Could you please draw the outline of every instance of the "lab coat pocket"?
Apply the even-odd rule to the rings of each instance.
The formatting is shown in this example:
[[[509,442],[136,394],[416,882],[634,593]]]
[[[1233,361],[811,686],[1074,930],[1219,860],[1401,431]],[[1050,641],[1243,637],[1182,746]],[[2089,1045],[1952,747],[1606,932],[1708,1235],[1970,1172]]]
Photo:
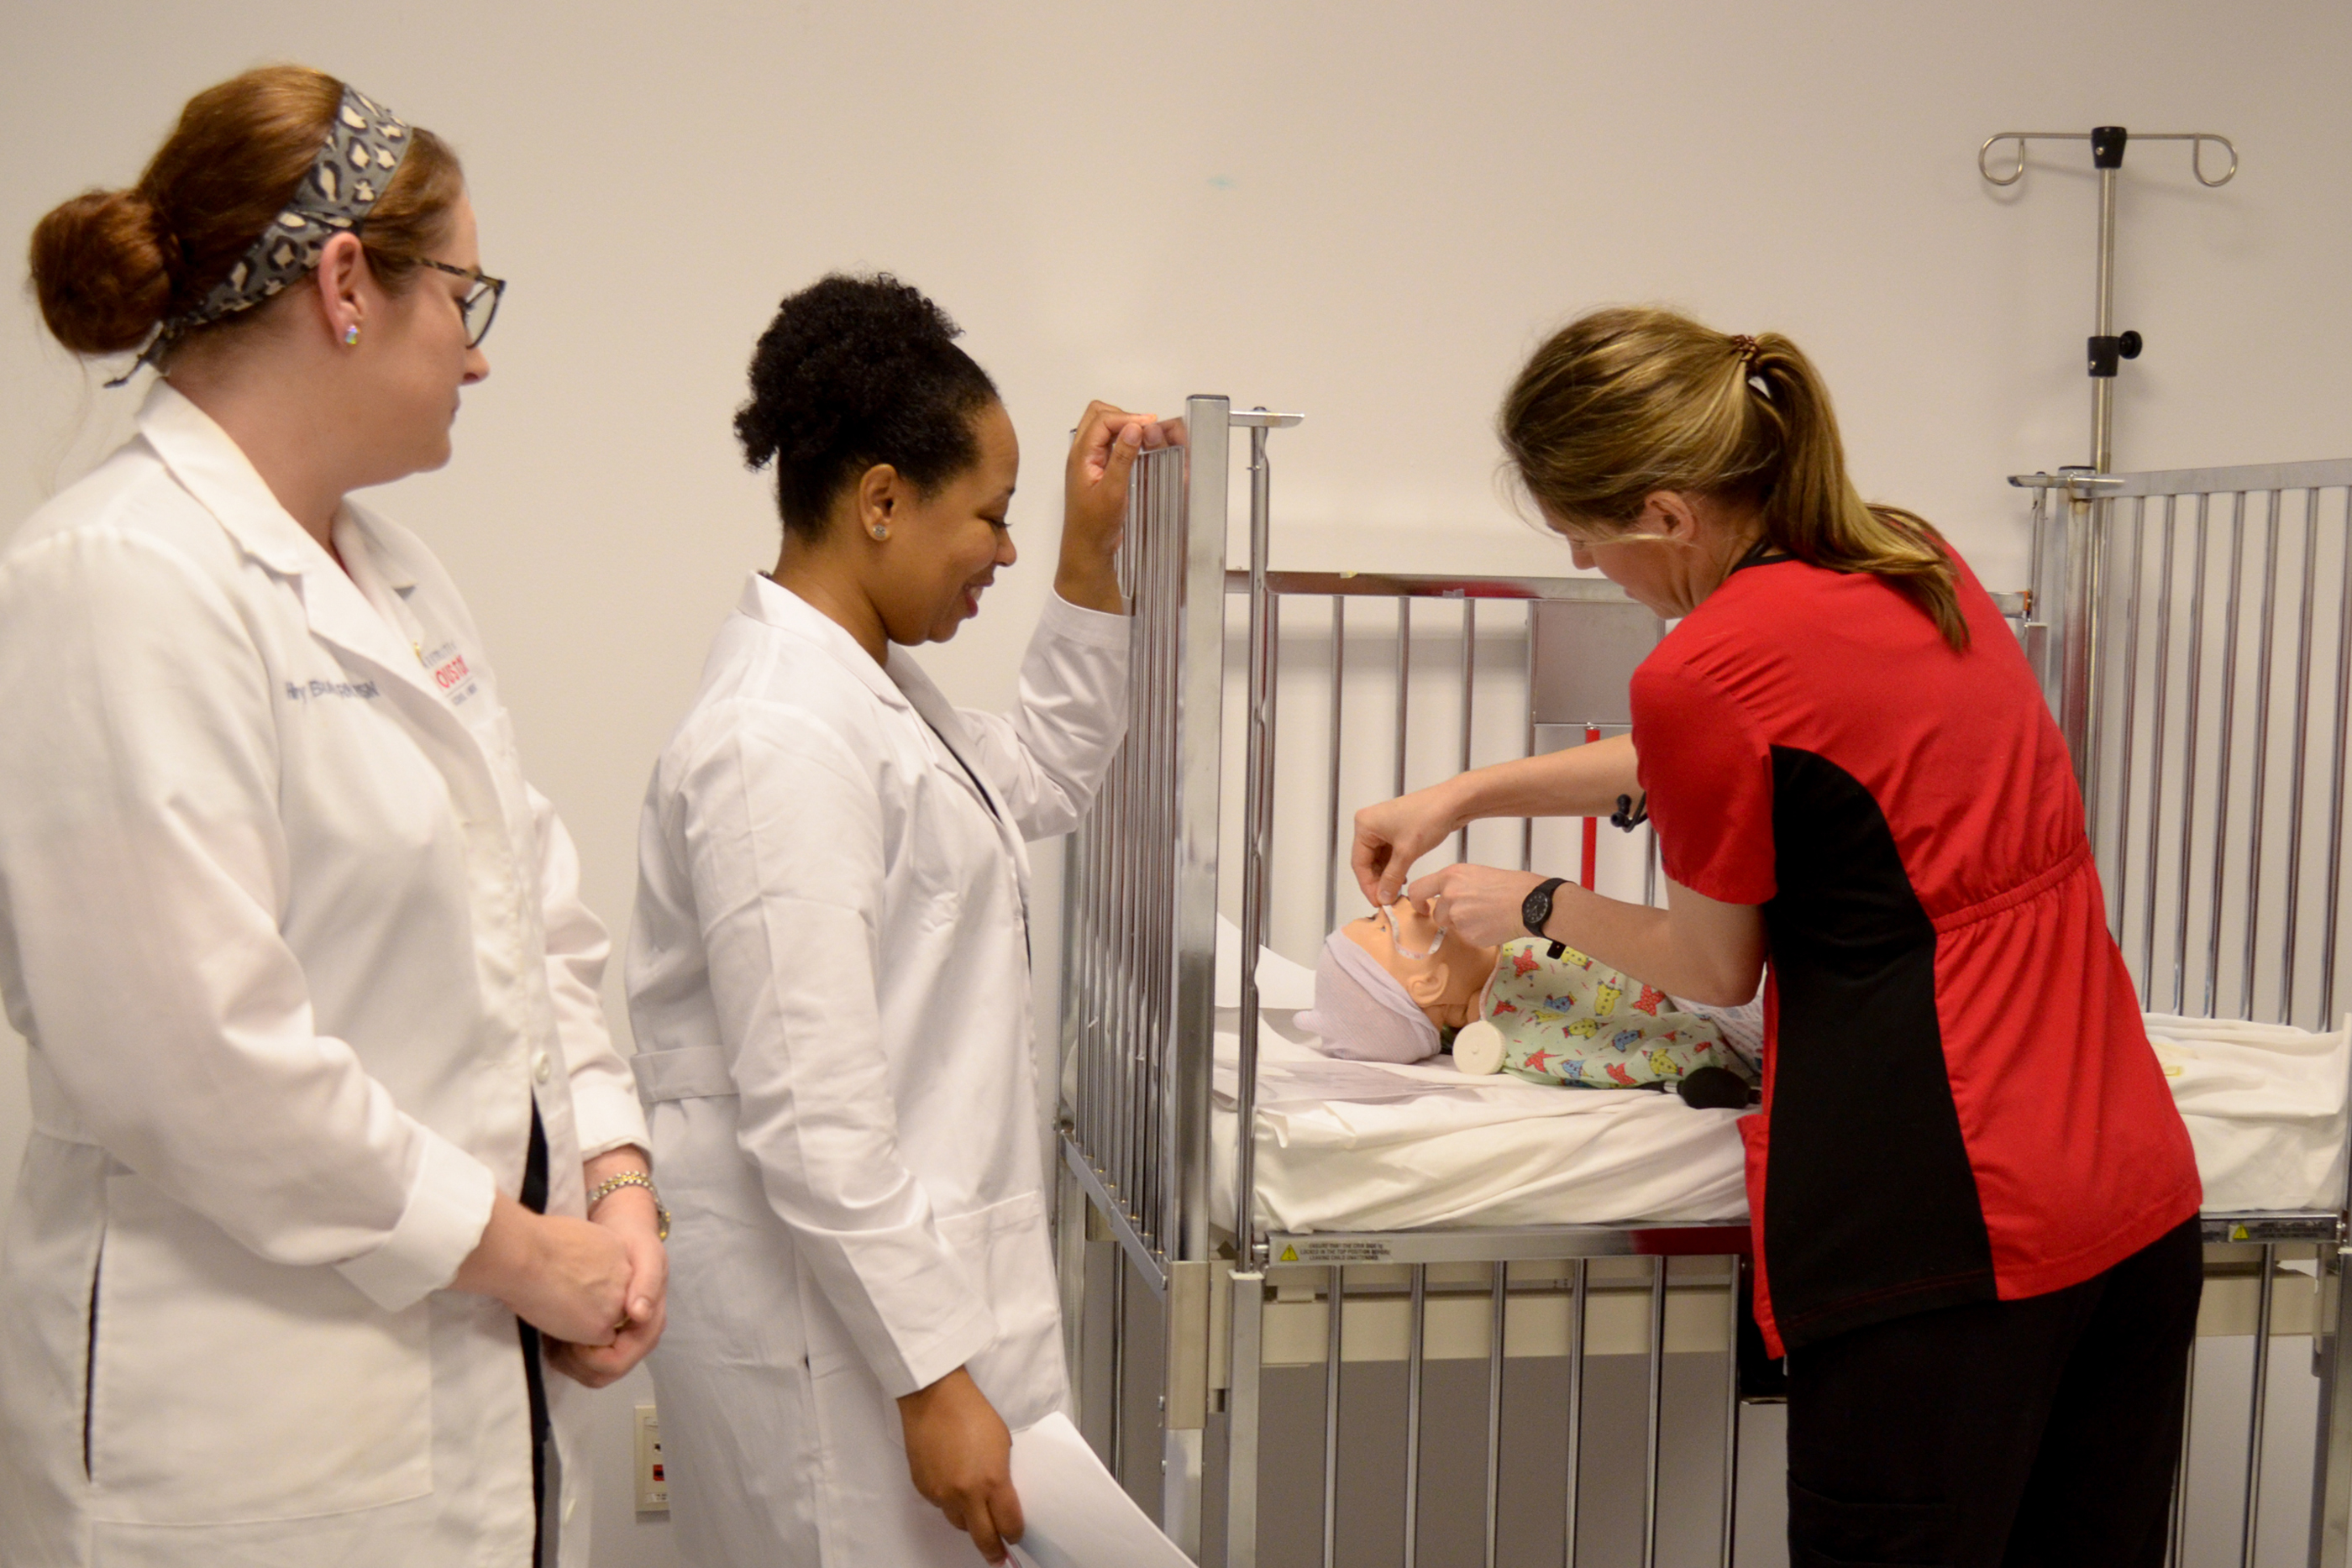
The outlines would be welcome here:
[[[730,1093],[656,1098],[647,1124],[664,1197],[671,1210],[669,1318],[663,1345],[682,1357],[757,1376],[774,1367],[801,1364],[808,1353],[801,1315],[778,1306],[798,1299],[798,1261],[766,1197],[756,1167],[737,1144],[738,1099]]]
[[[431,1492],[431,1369],[426,1301],[391,1314],[379,1310],[331,1267],[291,1267],[265,1260],[134,1174],[109,1176],[107,1225],[92,1343],[89,1416],[92,1516],[103,1521],[174,1525],[255,1522],[343,1512],[413,1499]]]
[[[940,1235],[983,1288],[998,1330],[995,1339],[968,1364],[968,1370],[1008,1427],[1017,1431],[1067,1406],[1066,1383],[1059,1322],[1059,1301],[1042,1193],[1032,1191],[971,1213],[939,1220]]]

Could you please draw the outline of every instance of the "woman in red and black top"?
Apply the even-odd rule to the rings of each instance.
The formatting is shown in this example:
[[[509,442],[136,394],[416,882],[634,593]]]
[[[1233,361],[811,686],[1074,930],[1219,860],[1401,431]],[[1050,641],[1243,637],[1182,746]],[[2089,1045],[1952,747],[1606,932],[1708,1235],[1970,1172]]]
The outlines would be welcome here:
[[[2009,628],[1965,564],[1923,519],[1862,501],[1850,483],[1828,395],[1809,361],[1783,337],[1729,337],[1659,309],[1610,309],[1581,318],[1538,350],[1505,402],[1500,434],[1519,477],[1578,559],[1677,625],[1633,677],[1631,737],[1474,772],[1359,814],[1354,863],[1369,896],[1433,900],[1438,921],[1483,944],[1535,928],[1682,996],[1714,1004],[1746,1002],[1769,965],[1764,1108],[1745,1120],[1760,1327],[1790,1358],[1790,1531],[1793,1563],[2094,1564],[2160,1563],[2201,1273],[2197,1168],[2110,936],[2067,751]],[[1473,818],[1601,814],[1644,794],[1671,887],[1664,910],[1622,903],[1529,874],[1461,864],[1403,886],[1412,862]]]

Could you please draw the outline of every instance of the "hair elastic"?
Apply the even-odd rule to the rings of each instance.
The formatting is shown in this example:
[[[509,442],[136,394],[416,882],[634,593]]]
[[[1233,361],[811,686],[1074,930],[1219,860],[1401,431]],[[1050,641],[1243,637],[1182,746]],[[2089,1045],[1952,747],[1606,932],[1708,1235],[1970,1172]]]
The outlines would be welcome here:
[[[1732,335],[1729,340],[1730,344],[1738,354],[1743,364],[1752,364],[1759,348],[1756,337],[1744,334]]]

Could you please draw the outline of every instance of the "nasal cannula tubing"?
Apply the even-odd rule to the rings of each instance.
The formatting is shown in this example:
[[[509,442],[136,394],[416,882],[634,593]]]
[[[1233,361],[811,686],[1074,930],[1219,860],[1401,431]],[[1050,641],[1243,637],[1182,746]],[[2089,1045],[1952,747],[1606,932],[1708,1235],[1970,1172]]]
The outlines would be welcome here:
[[[1436,938],[1426,953],[1415,953],[1408,950],[1399,939],[1395,911],[1395,904],[1381,905],[1385,922],[1385,928],[1392,946],[1401,956],[1409,959],[1419,959],[1435,956],[1443,947],[1445,935],[1442,929],[1438,931]]]

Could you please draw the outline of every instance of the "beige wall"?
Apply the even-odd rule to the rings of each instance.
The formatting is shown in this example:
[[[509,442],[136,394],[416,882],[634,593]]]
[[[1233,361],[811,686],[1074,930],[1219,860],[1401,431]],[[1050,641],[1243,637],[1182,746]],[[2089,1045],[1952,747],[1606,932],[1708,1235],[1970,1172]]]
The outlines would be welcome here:
[[[750,344],[780,296],[829,267],[890,267],[936,295],[1003,387],[1030,460],[1014,518],[1029,557],[936,672],[961,699],[998,703],[1049,575],[1061,434],[1091,394],[1161,407],[1202,389],[1309,413],[1280,444],[1278,559],[1300,566],[1564,570],[1565,556],[1515,518],[1497,492],[1488,421],[1498,389],[1535,334],[1572,309],[1610,299],[1674,300],[1731,330],[1789,330],[1825,366],[1865,488],[1942,522],[1997,587],[2019,582],[2022,510],[2000,476],[2083,456],[2094,187],[2084,157],[2058,149],[2006,194],[1977,178],[1975,145],[2000,128],[2217,129],[2237,138],[2245,168],[2226,191],[2197,189],[2178,147],[2135,146],[2126,173],[2119,323],[2148,337],[2118,396],[2118,465],[2170,465],[2340,455],[2352,399],[2332,353],[2352,326],[2343,260],[2352,231],[2352,12],[2331,0],[2249,7],[2014,0],[1985,4],[1076,5],[406,4],[13,0],[0,17],[0,237],[83,185],[128,182],[187,93],[252,62],[294,57],[339,72],[457,144],[468,162],[488,267],[513,278],[487,384],[468,394],[455,465],[375,499],[432,540],[470,594],[506,681],[527,758],[580,838],[591,902],[617,927],[628,915],[635,809],[649,760],[688,695],[708,635],[773,534],[762,485],[741,470],[727,428]],[[29,304],[0,308],[0,532],[115,440],[135,393],[108,392],[42,339]],[[0,1051],[0,1194],[11,1183],[25,1112],[14,1043]],[[661,1528],[607,1531],[604,1563],[667,1562]]]

